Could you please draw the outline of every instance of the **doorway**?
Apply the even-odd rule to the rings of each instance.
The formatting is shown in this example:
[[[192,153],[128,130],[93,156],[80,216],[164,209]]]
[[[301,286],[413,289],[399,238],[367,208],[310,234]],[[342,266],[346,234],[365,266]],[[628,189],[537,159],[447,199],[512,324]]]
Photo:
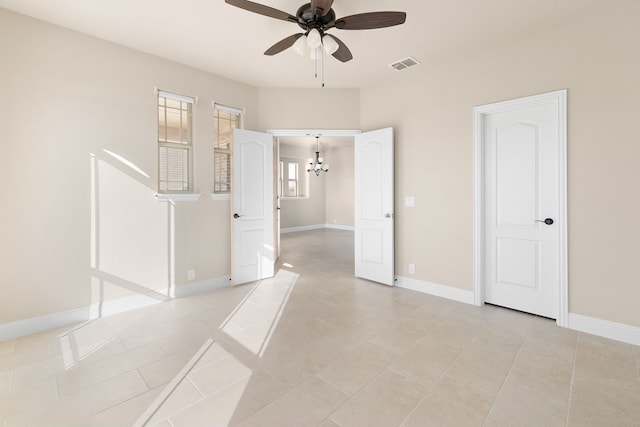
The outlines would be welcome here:
[[[552,318],[561,326],[567,326],[567,225],[566,200],[566,90],[487,105],[475,108],[475,136],[474,265],[474,292],[476,306],[486,302]]]
[[[325,204],[325,224],[311,224],[296,227],[291,231],[300,231],[318,228],[354,229],[355,261],[354,266],[357,277],[393,286],[394,282],[394,218],[393,205],[394,201],[393,144],[393,129],[389,128],[362,133],[358,131],[283,131],[268,131],[281,138],[286,136],[327,137],[350,137],[353,157],[349,157],[349,161],[341,163],[343,168],[354,170],[348,179],[338,179],[333,187],[339,193],[350,195],[346,197],[329,197],[327,200],[334,205],[334,214],[329,214]],[[292,185],[291,172],[301,171],[300,164],[281,164],[282,176],[278,179],[282,194],[287,190],[296,188],[295,178]],[[344,212],[349,212],[348,216],[349,225],[337,224],[336,216],[340,215],[344,218]],[[280,205],[278,218],[282,218],[284,214]],[[317,177],[312,172],[308,178],[313,180]],[[347,210],[345,200],[352,208]],[[279,158],[283,157],[280,149]],[[278,237],[280,225],[278,220]],[[284,198],[278,202],[286,202]],[[328,176],[333,178],[335,173]]]
[[[298,259],[297,252],[302,251],[296,244],[301,240],[313,245],[305,250],[318,254],[337,251],[341,254],[342,264],[349,259],[349,268],[353,274],[353,253],[344,254],[344,246],[334,248],[336,238],[340,241],[349,240],[349,245],[353,249],[354,213],[354,136],[320,136],[318,147],[315,136],[282,136],[277,138],[278,154],[278,186],[279,246],[281,262],[293,259],[296,262],[288,262],[298,267],[298,263],[304,263],[304,268],[310,268],[318,262],[313,258]],[[307,172],[306,168],[309,161],[314,159],[316,150],[319,150],[319,156],[328,168],[329,172]]]
[[[330,167],[328,172],[319,171],[318,174],[306,170],[309,160],[315,156],[317,140],[313,137],[279,137],[277,141],[279,149],[279,158],[277,183],[280,206],[280,228],[283,233],[312,230],[322,228],[332,228],[353,231],[353,213],[354,195],[353,184],[354,160],[353,137],[319,137],[319,156],[325,167]]]

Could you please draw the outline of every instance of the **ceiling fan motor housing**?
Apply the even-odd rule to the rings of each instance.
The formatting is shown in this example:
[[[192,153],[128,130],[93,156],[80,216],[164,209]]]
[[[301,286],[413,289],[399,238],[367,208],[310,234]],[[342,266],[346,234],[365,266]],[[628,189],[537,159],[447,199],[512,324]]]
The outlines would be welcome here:
[[[322,33],[327,29],[333,27],[336,20],[335,10],[331,9],[326,14],[322,15],[316,13],[316,11],[311,8],[311,4],[308,3],[301,6],[296,13],[298,24],[303,30],[307,31],[314,28],[318,29]]]

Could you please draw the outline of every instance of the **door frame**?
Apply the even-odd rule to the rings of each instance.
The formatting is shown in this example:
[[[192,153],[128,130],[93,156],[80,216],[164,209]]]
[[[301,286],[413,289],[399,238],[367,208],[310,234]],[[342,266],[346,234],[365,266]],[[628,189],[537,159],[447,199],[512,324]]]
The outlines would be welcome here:
[[[568,327],[568,248],[567,205],[567,89],[500,102],[475,107],[473,111],[474,117],[474,203],[473,208],[474,226],[474,242],[473,246],[474,274],[473,282],[474,304],[478,306],[485,305],[485,285],[484,281],[485,273],[485,232],[484,228],[485,210],[485,196],[484,119],[486,115],[545,104],[554,103],[558,106],[558,170],[559,181],[558,196],[559,200],[558,225],[560,229],[559,256],[559,307],[556,322],[559,326]]]

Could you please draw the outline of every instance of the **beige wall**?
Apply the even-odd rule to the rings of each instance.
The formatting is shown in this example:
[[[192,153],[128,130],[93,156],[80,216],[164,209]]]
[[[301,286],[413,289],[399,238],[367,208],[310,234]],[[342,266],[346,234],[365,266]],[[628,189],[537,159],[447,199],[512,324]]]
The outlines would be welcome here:
[[[396,130],[396,189],[397,237],[396,266],[398,274],[408,276],[407,263],[416,263],[416,279],[472,290],[473,161],[472,108],[483,104],[561,89],[568,89],[568,135],[569,287],[570,312],[640,327],[640,276],[637,265],[640,258],[640,166],[640,145],[636,128],[640,112],[640,50],[637,46],[640,34],[637,18],[640,14],[640,3],[631,10],[580,18],[573,22],[519,39],[506,40],[500,44],[439,59],[424,58],[421,67],[407,71],[402,81],[363,89],[361,93],[361,125],[365,129],[393,126]],[[416,206],[413,210],[402,206],[403,196],[416,196]]]
[[[259,92],[259,107],[260,113],[259,130],[276,129],[360,129],[360,108],[359,89],[333,89],[329,88],[307,89],[261,88]]]
[[[185,283],[188,269],[196,269],[196,282],[229,275],[229,201],[212,201],[212,133],[211,104],[213,100],[246,109],[246,128],[256,128],[258,121],[258,91],[254,88],[0,9],[0,51],[3,55],[0,70],[0,118],[0,180],[3,184],[2,196],[0,254],[0,323],[68,310],[99,302],[102,291],[107,299],[153,291],[166,291],[173,281],[179,286]],[[195,190],[203,195],[199,202],[172,204],[155,201],[157,175],[156,108],[155,87],[199,97],[194,112]]]
[[[281,228],[326,224],[348,226],[353,226],[354,199],[353,192],[354,186],[353,175],[354,165],[353,138],[348,138],[323,138],[324,144],[320,144],[321,156],[330,167],[330,172],[318,175],[305,173],[304,168],[299,169],[309,184],[309,197],[300,199],[281,199]],[[315,156],[315,146],[310,146],[308,137],[301,138],[281,138],[280,150],[281,158],[287,159],[291,158],[301,160],[303,166],[307,159]]]
[[[354,151],[353,138],[342,138],[340,141],[332,143],[326,153],[326,162],[330,165],[330,170],[325,177],[326,181],[326,220],[328,224],[354,227]]]
[[[308,174],[305,169],[307,159],[313,157],[315,149],[310,146],[309,138],[280,138],[280,157],[299,161],[299,174],[301,181],[308,183],[306,197],[297,199],[287,198],[281,199],[280,204],[281,209],[280,214],[281,223],[280,224],[281,229],[295,227],[325,224],[325,177],[322,175],[316,177],[315,174]]]

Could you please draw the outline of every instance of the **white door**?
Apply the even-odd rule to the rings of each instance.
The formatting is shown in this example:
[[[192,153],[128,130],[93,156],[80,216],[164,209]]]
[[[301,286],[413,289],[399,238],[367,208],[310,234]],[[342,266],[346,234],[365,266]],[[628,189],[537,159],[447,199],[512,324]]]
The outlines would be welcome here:
[[[241,284],[274,276],[274,254],[273,157],[273,135],[244,130],[234,129],[233,147],[232,226],[232,240],[232,279],[234,284]]]
[[[355,136],[355,160],[354,177],[355,185],[354,202],[355,214],[354,241],[355,251],[355,276],[392,286],[394,282],[394,151],[393,128],[388,128],[359,134]]]
[[[485,301],[490,303],[552,318],[558,318],[560,281],[560,253],[561,229],[559,225],[561,180],[559,164],[561,140],[560,107],[557,102],[542,101],[524,107],[520,106],[484,115],[483,124],[485,178],[484,182],[485,208],[484,223],[485,241]]]
[[[281,238],[280,234],[281,224],[281,199],[282,195],[281,193],[282,185],[281,183],[283,178],[282,175],[282,171],[280,167],[280,148],[279,139],[277,139],[275,154],[274,164],[276,168],[277,179],[275,184],[277,189],[275,190],[276,196],[276,224],[275,237],[277,244],[277,250],[276,259],[280,258],[281,252]]]

